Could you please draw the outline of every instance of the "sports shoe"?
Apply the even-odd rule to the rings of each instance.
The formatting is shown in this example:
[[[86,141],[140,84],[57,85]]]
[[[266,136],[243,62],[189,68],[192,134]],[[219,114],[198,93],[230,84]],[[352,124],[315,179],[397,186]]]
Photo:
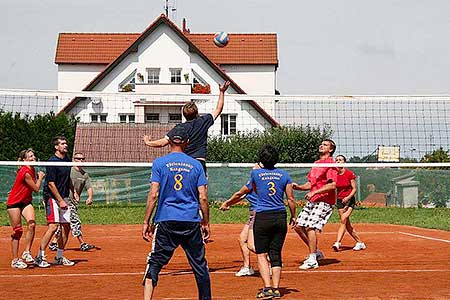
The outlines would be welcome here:
[[[304,261],[302,265],[299,266],[299,269],[306,270],[311,269],[315,269],[319,267],[317,260],[315,261],[313,261],[308,259]]]
[[[44,256],[36,256],[34,260],[34,264],[39,267],[42,268],[46,268],[50,267],[50,264],[46,261],[46,257]]]
[[[272,295],[273,299],[279,299],[281,298],[281,294],[279,290],[275,288],[273,288],[272,291]]]
[[[353,250],[357,251],[366,249],[366,245],[362,242],[357,242],[353,248]]]
[[[95,248],[95,245],[84,243],[83,242],[80,246],[80,250],[83,251],[88,251]]]
[[[57,258],[55,257],[53,264],[55,265],[72,266],[75,264],[73,261],[71,261],[68,259],[64,257]]]
[[[341,249],[340,248],[341,243],[339,242],[335,242],[332,246],[333,250],[336,252],[337,252]]]
[[[273,299],[273,292],[271,288],[261,288],[256,295],[256,298],[259,299]]]
[[[235,276],[238,277],[246,276],[250,276],[254,275],[255,272],[254,271],[251,267],[247,267],[243,266],[239,271],[235,273]]]
[[[22,259],[18,258],[13,260],[12,259],[11,266],[12,268],[21,269],[23,269],[27,268],[27,265]]]
[[[48,247],[51,251],[57,251],[58,247],[58,244],[55,242],[51,242]]]
[[[316,258],[317,260],[321,260],[325,258],[325,257],[322,251],[318,249],[317,248],[316,254]]]
[[[24,251],[22,255],[22,259],[27,263],[34,263],[34,260],[32,256],[29,251]]]

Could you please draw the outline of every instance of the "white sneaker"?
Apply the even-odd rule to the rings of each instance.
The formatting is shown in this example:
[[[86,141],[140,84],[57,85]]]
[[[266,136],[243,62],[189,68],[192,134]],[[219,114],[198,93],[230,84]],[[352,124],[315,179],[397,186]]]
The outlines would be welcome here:
[[[325,258],[325,257],[322,251],[318,249],[317,248],[316,255],[316,260],[321,260]]]
[[[56,256],[53,263],[55,265],[72,266],[75,264],[73,261],[71,261],[65,257],[56,258]]]
[[[250,276],[254,275],[255,272],[254,271],[251,267],[244,267],[243,265],[239,271],[235,273],[236,278],[237,277],[246,276]]]
[[[332,247],[334,251],[338,252],[340,249],[341,243],[339,242],[335,242]]]
[[[353,248],[353,250],[357,251],[366,249],[366,245],[362,242],[357,242]]]
[[[12,260],[11,265],[12,268],[20,269],[24,269],[27,268],[27,264],[21,259],[20,258]]]
[[[42,268],[46,268],[50,267],[50,264],[46,261],[46,257],[44,256],[36,256],[34,260],[34,264],[39,267]]]
[[[302,265],[299,266],[299,269],[306,270],[311,269],[315,269],[319,267],[317,260],[315,261],[313,261],[308,259],[304,261]]]
[[[34,263],[34,260],[31,254],[29,253],[31,252],[25,251],[24,251],[22,255],[22,259],[27,263]]]

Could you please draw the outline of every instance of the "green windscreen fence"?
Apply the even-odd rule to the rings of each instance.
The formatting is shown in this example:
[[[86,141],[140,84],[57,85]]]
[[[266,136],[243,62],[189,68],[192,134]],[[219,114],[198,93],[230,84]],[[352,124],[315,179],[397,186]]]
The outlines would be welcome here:
[[[366,204],[375,206],[392,205],[404,207],[429,206],[450,206],[450,170],[418,168],[412,169],[402,168],[351,168],[357,176],[358,193],[357,191],[356,198]],[[106,203],[146,202],[152,168],[132,167],[88,167],[86,169],[91,177],[94,193],[94,201]],[[244,185],[250,176],[251,168],[221,167],[217,168],[209,167],[208,172],[209,185],[208,192],[210,202],[226,200]],[[14,182],[17,168],[16,166],[0,166],[0,201],[4,203]],[[301,183],[306,182],[306,176],[309,170],[308,168],[285,168],[294,182]],[[34,202],[42,202],[42,187],[40,192],[34,194]],[[295,192],[296,200],[303,200],[304,193]],[[36,167],[36,169],[45,171],[44,167]],[[86,198],[85,192],[81,200]]]

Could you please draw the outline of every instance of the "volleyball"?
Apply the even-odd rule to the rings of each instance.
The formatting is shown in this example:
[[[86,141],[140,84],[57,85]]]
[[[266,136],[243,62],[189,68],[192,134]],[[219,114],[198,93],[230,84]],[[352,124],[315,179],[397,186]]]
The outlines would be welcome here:
[[[226,46],[227,45],[229,41],[229,37],[228,33],[224,32],[219,32],[214,35],[214,40],[213,40],[215,45],[221,48]]]

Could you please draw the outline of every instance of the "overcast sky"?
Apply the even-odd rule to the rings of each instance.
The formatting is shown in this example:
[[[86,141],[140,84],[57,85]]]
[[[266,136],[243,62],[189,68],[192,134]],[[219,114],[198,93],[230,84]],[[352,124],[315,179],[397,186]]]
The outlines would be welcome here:
[[[357,0],[340,1],[332,0],[315,1],[231,0],[222,1],[204,0],[176,0],[177,9],[175,21],[180,26],[182,17],[186,17],[191,32],[274,32],[278,34],[279,61],[278,78],[278,89],[285,94],[450,94],[450,0],[379,0],[375,1]],[[54,63],[56,43],[59,32],[142,32],[163,10],[165,0],[79,0],[75,1],[57,0],[0,0],[0,30],[2,42],[0,49],[0,88],[57,89],[57,67]]]

